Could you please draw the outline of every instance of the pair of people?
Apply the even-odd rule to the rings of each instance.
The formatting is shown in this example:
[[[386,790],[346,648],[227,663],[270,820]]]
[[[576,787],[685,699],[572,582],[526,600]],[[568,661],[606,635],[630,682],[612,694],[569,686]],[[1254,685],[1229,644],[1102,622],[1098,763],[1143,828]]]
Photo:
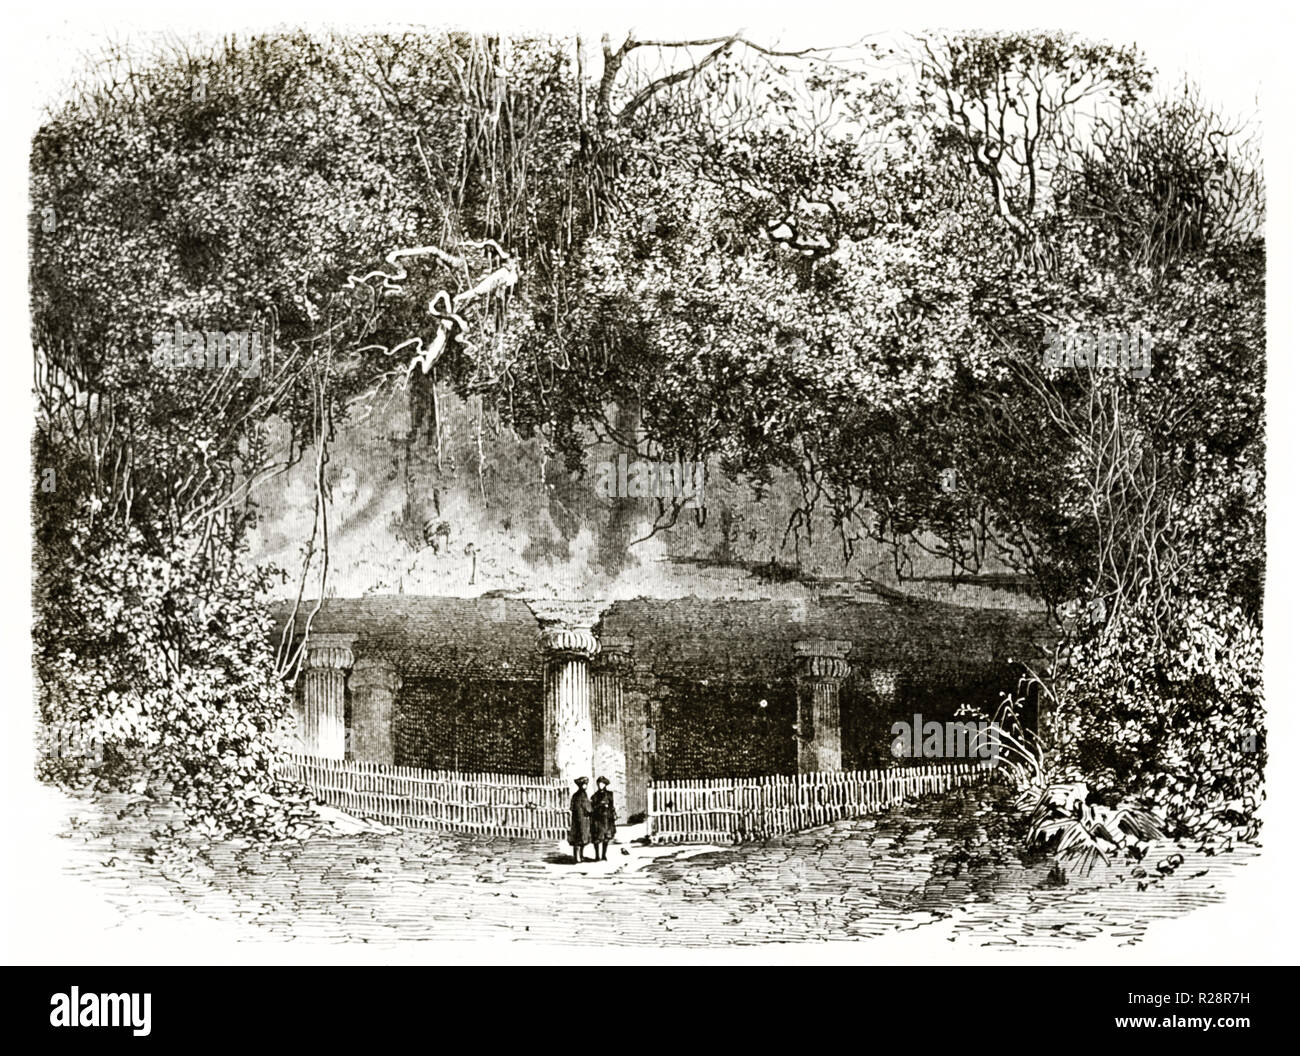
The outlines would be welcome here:
[[[609,780],[602,776],[597,779],[598,791],[589,798],[586,789],[589,778],[581,777],[574,779],[578,789],[571,798],[571,820],[569,838],[575,864],[585,861],[585,846],[589,843],[593,845],[597,861],[607,860],[607,848],[615,833],[615,823],[616,817],[613,794],[609,789]]]

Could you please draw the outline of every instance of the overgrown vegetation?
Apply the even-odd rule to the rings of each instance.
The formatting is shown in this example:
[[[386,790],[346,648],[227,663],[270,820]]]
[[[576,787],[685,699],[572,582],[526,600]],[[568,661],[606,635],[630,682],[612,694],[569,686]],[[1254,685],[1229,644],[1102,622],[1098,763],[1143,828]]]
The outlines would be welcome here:
[[[277,652],[257,614],[259,576],[244,569],[242,542],[256,518],[255,487],[302,457],[316,464],[316,517],[297,578],[303,599],[311,566],[329,574],[325,469],[334,422],[397,393],[410,402],[418,442],[440,445],[438,384],[476,402],[480,418],[544,440],[575,469],[592,434],[693,462],[710,452],[761,488],[777,472],[797,475],[805,498],[788,522],[795,540],[829,511],[848,557],[866,537],[889,544],[901,573],[918,546],[946,558],[955,574],[992,568],[1030,573],[1062,630],[1056,658],[1022,657],[1044,692],[1044,783],[1086,781],[1094,805],[1140,804],[1165,826],[1213,840],[1253,837],[1264,763],[1260,640],[1263,566],[1263,192],[1250,141],[1191,93],[1158,99],[1138,52],[1051,34],[933,36],[906,43],[904,72],[885,51],[782,53],[736,35],[694,42],[540,40],[403,34],[359,38],[263,37],[129,63],[118,55],[38,131],[32,151],[32,293],[41,405],[33,464],[54,471],[56,491],[35,490],[38,667],[45,720],[89,723],[112,742],[113,775],[159,767],[220,824],[239,825],[241,801],[274,791],[274,745],[301,654],[288,633]],[[152,335],[175,327],[258,331],[272,350],[259,376],[153,368]],[[1117,366],[1052,367],[1043,349],[1097,331],[1145,334],[1153,355],[1148,377]],[[654,530],[670,530],[682,510],[669,500]]]

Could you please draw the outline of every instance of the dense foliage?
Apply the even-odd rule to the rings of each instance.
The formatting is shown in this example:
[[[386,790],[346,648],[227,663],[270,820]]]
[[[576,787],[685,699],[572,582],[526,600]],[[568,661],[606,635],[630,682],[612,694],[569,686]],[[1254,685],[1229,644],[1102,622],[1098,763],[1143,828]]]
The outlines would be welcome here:
[[[263,787],[277,696],[248,656],[189,656],[172,668],[141,633],[139,673],[100,671],[109,650],[85,620],[142,621],[164,642],[186,637],[174,611],[213,597],[248,624],[256,580],[236,571],[255,483],[307,453],[324,467],[332,422],[359,405],[403,391],[430,444],[442,443],[434,382],[452,387],[525,436],[536,431],[575,468],[592,435],[615,435],[631,414],[635,443],[695,461],[710,454],[760,487],[777,472],[797,475],[805,503],[790,512],[790,533],[812,532],[815,510],[830,511],[848,556],[864,537],[892,545],[901,572],[918,546],[944,556],[955,572],[1006,568],[1031,574],[1062,630],[1056,664],[1026,657],[1051,704],[1052,765],[1087,780],[1101,797],[1143,796],[1171,827],[1248,833],[1263,768],[1259,639],[1263,567],[1263,195],[1250,143],[1192,95],[1158,99],[1138,52],[1051,34],[931,37],[867,70],[764,48],[737,35],[693,43],[603,42],[598,71],[581,42],[405,34],[358,39],[266,38],[158,60],[56,112],[33,143],[33,291],[36,346],[47,361],[35,465],[57,469],[58,490],[37,496],[38,594],[78,618],[46,613],[37,633],[48,709],[95,718],[90,685],[104,685],[98,718],[130,714],[128,744],[150,744],[143,701],[186,684],[200,722],[182,759],[244,758],[217,716],[207,671],[226,670],[237,720],[251,722]],[[178,325],[264,333],[268,357],[257,377],[151,366],[152,335]],[[136,594],[126,613],[90,599],[119,565],[150,582],[182,551],[186,577]],[[1093,347],[1117,333],[1150,354],[1145,362],[1048,362],[1045,349]],[[328,546],[327,504],[320,501],[307,557]],[[271,653],[274,676],[294,677],[295,656]],[[290,423],[288,450],[274,446],[274,421]]]

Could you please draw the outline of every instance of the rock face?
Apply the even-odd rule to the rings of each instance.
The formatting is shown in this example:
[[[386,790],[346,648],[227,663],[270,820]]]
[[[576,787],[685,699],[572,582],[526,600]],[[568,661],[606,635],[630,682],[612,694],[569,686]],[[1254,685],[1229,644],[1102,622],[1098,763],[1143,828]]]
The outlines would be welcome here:
[[[495,593],[609,600],[637,598],[812,598],[827,592],[870,594],[869,583],[894,567],[892,553],[868,539],[860,541],[846,563],[834,524],[828,517],[814,516],[811,533],[789,534],[789,513],[803,502],[796,481],[781,474],[761,489],[725,473],[717,460],[704,456],[703,484],[675,500],[667,461],[593,438],[577,471],[546,453],[541,443],[482,422],[477,407],[441,392],[435,434],[425,408],[396,399],[362,419],[339,424],[326,468],[331,549],[327,596],[409,595],[467,598]],[[247,560],[274,563],[291,573],[282,589],[286,599],[296,594],[303,542],[309,537],[314,513],[314,462],[303,458],[290,472],[270,479],[254,492],[259,514]],[[1034,604],[1006,588],[993,592],[970,586],[960,589],[978,603],[1026,609]],[[946,574],[947,567],[919,549],[909,557],[917,577]],[[953,593],[951,584],[924,583],[919,577],[913,586],[934,594]],[[635,418],[622,415],[619,436],[635,435]],[[307,581],[317,583],[318,564]]]

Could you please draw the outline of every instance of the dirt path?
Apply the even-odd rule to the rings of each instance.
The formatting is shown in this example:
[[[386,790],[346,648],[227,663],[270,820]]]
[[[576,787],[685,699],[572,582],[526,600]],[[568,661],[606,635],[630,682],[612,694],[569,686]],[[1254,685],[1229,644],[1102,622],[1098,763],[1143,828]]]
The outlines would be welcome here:
[[[845,822],[769,843],[726,848],[612,845],[609,862],[573,865],[561,846],[534,842],[398,832],[366,832],[271,846],[237,840],[213,842],[171,835],[181,819],[171,810],[147,800],[118,797],[63,798],[60,848],[66,872],[108,901],[122,930],[201,920],[218,922],[231,938],[266,941],[297,939],[341,943],[500,938],[593,944],[701,946],[858,939],[940,923],[956,941],[995,946],[1069,947],[1090,939],[1119,944],[1138,942],[1152,920],[1177,916],[1222,899],[1224,882],[1258,853],[1250,848],[1215,857],[1171,846],[1153,847],[1137,878],[1132,865],[1059,884],[1050,860],[1022,859],[1014,815],[960,792],[896,809],[878,818]],[[1155,864],[1176,853],[1185,859],[1165,875]],[[621,831],[624,842],[640,833]]]

